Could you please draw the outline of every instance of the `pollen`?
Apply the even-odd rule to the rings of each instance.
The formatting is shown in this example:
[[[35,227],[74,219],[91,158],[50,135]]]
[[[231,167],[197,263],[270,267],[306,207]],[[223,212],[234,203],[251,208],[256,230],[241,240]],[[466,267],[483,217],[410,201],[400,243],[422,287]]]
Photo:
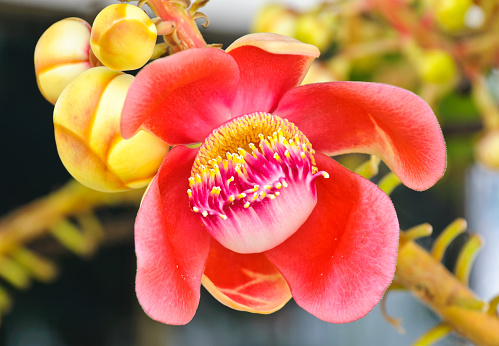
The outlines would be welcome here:
[[[329,177],[326,172],[318,172],[314,158],[314,151],[308,139],[293,123],[274,115],[266,113],[255,113],[235,118],[216,129],[208,136],[200,148],[192,168],[188,192],[189,202],[193,211],[201,214],[204,220],[216,215],[222,223],[239,210],[245,212],[260,203],[266,203],[283,197],[279,191],[298,181],[311,184],[318,176]]]

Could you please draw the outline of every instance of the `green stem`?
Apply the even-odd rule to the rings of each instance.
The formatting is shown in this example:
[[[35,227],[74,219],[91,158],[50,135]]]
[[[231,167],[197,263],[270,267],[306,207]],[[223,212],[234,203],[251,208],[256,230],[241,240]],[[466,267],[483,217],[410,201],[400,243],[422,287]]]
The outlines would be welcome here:
[[[477,345],[499,345],[499,318],[482,310],[470,309],[468,305],[459,302],[479,301],[474,294],[439,262],[434,259],[430,254],[414,242],[406,240],[402,233],[395,276],[396,280],[412,291],[414,295],[430,307],[441,316],[444,322],[457,332]]]

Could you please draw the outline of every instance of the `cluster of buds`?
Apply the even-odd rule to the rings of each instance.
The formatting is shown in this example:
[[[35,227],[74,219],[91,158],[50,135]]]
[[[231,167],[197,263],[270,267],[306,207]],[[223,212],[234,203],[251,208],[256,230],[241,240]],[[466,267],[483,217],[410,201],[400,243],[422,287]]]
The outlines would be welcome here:
[[[103,9],[96,17],[92,26],[81,18],[66,18],[50,26],[40,38],[35,49],[34,60],[37,83],[42,94],[49,102],[55,105],[53,119],[58,153],[65,167],[80,183],[97,190],[111,192],[143,187],[152,179],[169,149],[169,145],[142,131],[128,141],[120,135],[120,118],[126,95],[134,77],[124,71],[141,69],[148,61],[166,54],[175,45],[183,43],[176,31],[177,27],[185,31],[183,20],[179,25],[168,16],[173,12],[177,12],[173,17],[180,18],[179,13],[189,16],[185,3],[156,1],[152,0],[148,5],[161,16],[152,20],[142,8],[143,1],[137,6],[128,3],[114,4]],[[164,36],[165,43],[157,43],[159,34]],[[162,8],[154,8],[155,4]]]
[[[474,108],[480,117],[469,117],[471,131],[476,131],[478,121],[482,129],[480,138],[473,147],[476,160],[494,169],[499,169],[499,97],[494,98],[495,88],[490,86],[490,79],[499,81],[498,73],[490,71],[499,67],[499,45],[496,38],[499,33],[499,3],[494,0],[403,0],[399,1],[381,0],[340,1],[336,2],[323,1],[311,9],[297,10],[281,4],[275,4],[264,6],[254,20],[252,31],[258,32],[273,32],[285,34],[319,47],[325,59],[315,62],[303,83],[320,82],[327,80],[361,80],[394,84],[413,91],[425,99],[436,112],[441,124],[458,127],[463,132],[463,119],[452,118],[452,114],[439,114],[442,103],[452,96],[466,100],[469,109]]]
[[[276,33],[295,38],[303,42],[315,45],[323,52],[327,50],[333,42],[335,37],[337,25],[337,15],[333,12],[324,10],[325,4],[308,11],[302,12],[297,11],[282,4],[269,4],[261,9],[260,13],[256,16],[252,26],[252,31],[257,32],[269,32]]]

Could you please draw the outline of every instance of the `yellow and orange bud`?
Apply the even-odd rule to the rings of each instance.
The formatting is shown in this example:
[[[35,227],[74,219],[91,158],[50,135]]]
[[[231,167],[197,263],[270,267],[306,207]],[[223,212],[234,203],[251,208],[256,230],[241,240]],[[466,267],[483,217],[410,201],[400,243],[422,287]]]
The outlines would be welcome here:
[[[151,57],[153,53],[157,37],[157,29],[155,25],[143,10],[131,4],[115,4],[104,8],[96,17],[93,24],[90,41],[93,52],[102,63],[109,68],[116,71],[134,70],[139,68],[146,64]]]
[[[90,48],[90,37],[91,27],[87,22],[79,18],[67,18],[55,23],[46,30],[40,38],[36,46],[34,56],[35,73],[39,89],[42,94],[50,103],[55,104],[59,96],[65,87],[75,78],[80,74],[92,67],[89,56]]]
[[[448,82],[456,76],[457,70],[455,62],[452,56],[444,50],[436,49],[423,52],[420,57],[418,63],[418,70],[421,77],[424,81],[435,84],[444,84]]]
[[[59,98],[54,109],[54,121],[56,144],[59,155],[64,165],[71,175],[81,183],[96,190],[111,192],[146,186],[156,173],[158,168],[168,151],[169,146],[148,133],[141,131],[131,139],[127,140],[123,139],[120,133],[120,116],[128,89],[134,77],[125,73],[113,71],[105,67],[95,67],[83,73],[68,85]]]

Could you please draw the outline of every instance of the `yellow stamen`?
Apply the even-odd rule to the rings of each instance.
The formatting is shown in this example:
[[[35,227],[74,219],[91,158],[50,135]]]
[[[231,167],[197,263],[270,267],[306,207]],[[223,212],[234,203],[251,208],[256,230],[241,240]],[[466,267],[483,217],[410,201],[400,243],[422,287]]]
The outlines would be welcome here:
[[[198,155],[192,169],[191,176],[201,173],[202,169],[201,166],[206,166],[213,169],[215,157],[219,165],[223,161],[225,169],[228,165],[227,160],[244,165],[244,156],[250,149],[254,158],[259,148],[253,143],[258,143],[266,145],[272,148],[272,142],[277,142],[287,144],[288,141],[296,147],[296,143],[300,143],[300,147],[308,154],[314,166],[314,151],[309,141],[298,128],[287,120],[267,113],[253,113],[253,114],[242,116],[213,131],[200,148]],[[240,167],[242,173],[246,167]],[[285,155],[289,158],[289,152]]]

